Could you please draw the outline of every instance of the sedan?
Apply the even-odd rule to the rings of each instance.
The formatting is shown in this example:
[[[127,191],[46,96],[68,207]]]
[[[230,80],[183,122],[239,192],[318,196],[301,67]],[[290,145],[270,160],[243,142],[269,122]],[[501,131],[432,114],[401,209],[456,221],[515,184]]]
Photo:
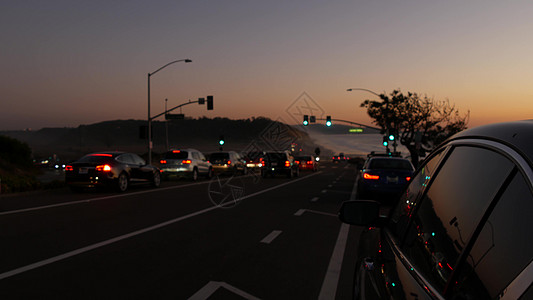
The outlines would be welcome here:
[[[104,187],[114,187],[117,191],[122,192],[126,191],[130,184],[143,183],[148,183],[155,187],[159,187],[160,183],[160,169],[148,164],[140,157],[136,154],[132,153],[118,152],[99,152],[89,154],[70,164],[66,165],[65,170],[65,183],[74,191],[80,191],[84,188]]]
[[[358,178],[357,186],[358,198],[372,198],[383,195],[399,195],[409,182],[413,175],[414,168],[410,161],[404,158],[394,157],[372,156],[368,158],[360,172]]]

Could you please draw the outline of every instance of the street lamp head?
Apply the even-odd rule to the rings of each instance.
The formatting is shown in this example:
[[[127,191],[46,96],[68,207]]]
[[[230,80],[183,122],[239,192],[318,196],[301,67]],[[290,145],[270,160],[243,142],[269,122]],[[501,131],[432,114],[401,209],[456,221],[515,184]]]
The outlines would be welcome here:
[[[352,89],[350,88],[348,89],[346,90],[348,91],[352,91]]]
[[[193,61],[189,59],[185,59],[184,61],[185,63],[189,63]]]

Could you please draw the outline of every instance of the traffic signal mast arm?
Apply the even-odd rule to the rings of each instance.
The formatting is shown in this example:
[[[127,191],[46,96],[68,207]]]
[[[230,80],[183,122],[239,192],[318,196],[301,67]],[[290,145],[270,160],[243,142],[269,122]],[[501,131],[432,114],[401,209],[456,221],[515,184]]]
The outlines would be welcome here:
[[[195,103],[199,103],[202,104],[200,100],[195,101],[191,101],[189,98],[189,102],[187,102],[183,103],[165,111],[150,118],[150,120],[153,120],[176,109],[181,107],[187,105]],[[206,99],[202,100],[205,101],[205,100]]]
[[[380,130],[382,129],[380,128],[374,127],[367,125],[355,122],[348,121],[339,119],[331,119],[331,121],[340,122],[348,123],[354,125],[356,125],[371,129]],[[328,119],[322,118],[316,118],[316,120],[326,120]]]

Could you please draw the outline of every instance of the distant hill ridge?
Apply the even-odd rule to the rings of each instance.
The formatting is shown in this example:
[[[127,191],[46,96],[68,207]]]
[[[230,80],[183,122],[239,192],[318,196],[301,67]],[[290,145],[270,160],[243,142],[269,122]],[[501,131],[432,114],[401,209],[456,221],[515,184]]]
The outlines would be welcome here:
[[[236,120],[225,118],[205,118],[174,120],[167,123],[163,121],[156,121],[152,123],[153,131],[153,152],[164,152],[166,148],[168,131],[168,143],[170,147],[189,148],[196,148],[201,151],[208,152],[218,151],[218,139],[222,134],[226,142],[223,150],[242,150],[250,144],[267,139],[278,139],[272,143],[292,141],[293,140],[302,145],[312,146],[308,135],[299,129],[264,117]],[[34,131],[0,131],[0,135],[5,135],[27,143],[32,149],[35,156],[47,156],[58,153],[59,157],[72,159],[93,151],[114,150],[132,151],[141,154],[147,152],[147,139],[140,139],[140,127],[148,123],[144,120],[113,120],[87,125],[83,125],[73,128],[45,128]],[[266,147],[260,143],[259,147]]]

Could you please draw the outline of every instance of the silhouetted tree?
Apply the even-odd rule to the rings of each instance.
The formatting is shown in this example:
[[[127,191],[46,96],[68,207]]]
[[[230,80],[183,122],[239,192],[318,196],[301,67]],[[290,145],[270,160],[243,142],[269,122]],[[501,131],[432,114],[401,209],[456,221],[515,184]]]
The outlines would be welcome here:
[[[365,107],[369,116],[374,119],[373,123],[377,124],[382,129],[382,133],[395,133],[398,141],[407,148],[410,153],[412,162],[417,168],[420,156],[426,151],[430,151],[450,136],[465,129],[469,118],[469,111],[466,115],[461,116],[455,106],[450,104],[449,100],[441,101],[436,101],[426,96],[421,97],[418,94],[409,92],[405,95],[399,90],[394,90],[390,95],[380,94],[379,96],[381,100],[365,100],[360,107]]]

